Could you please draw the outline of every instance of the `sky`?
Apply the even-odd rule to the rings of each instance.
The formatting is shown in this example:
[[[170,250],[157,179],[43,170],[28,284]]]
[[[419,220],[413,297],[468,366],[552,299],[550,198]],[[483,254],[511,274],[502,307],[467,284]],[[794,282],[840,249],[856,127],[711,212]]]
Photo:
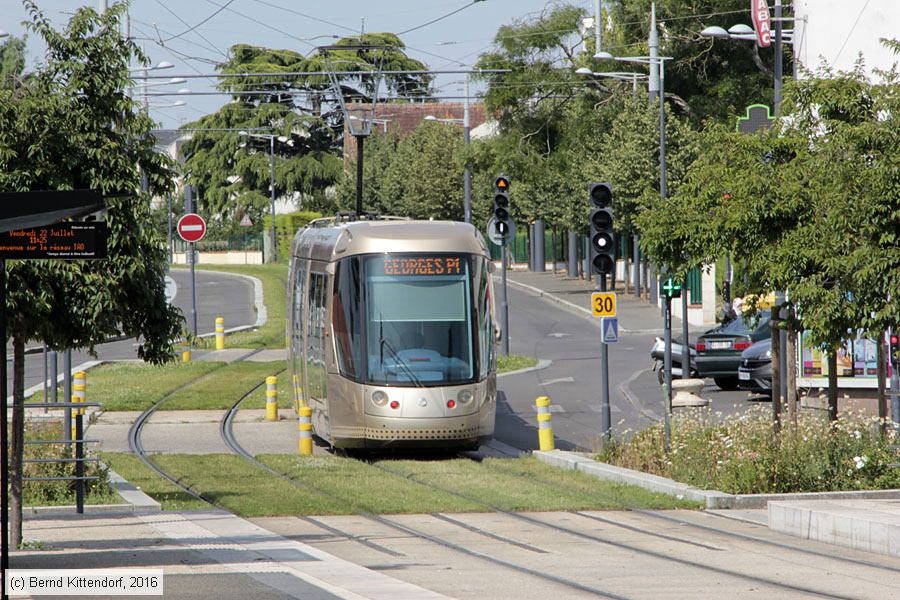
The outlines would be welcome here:
[[[425,63],[432,69],[456,69],[474,64],[480,53],[490,49],[498,27],[515,19],[537,15],[554,0],[426,0],[365,1],[355,0],[306,1],[288,0],[132,0],[130,9],[132,37],[144,47],[154,64],[164,61],[174,63],[174,67],[155,74],[172,76],[215,73],[214,62],[222,61],[230,46],[242,43],[309,53],[317,45],[333,43],[333,36],[355,35],[363,28],[368,32],[416,30],[400,35],[408,47],[407,54]],[[151,115],[165,127],[177,127],[214,111],[228,99],[224,96],[151,97]],[[39,7],[55,25],[62,28],[73,10],[81,5],[99,8],[102,0],[36,0]],[[0,29],[18,37],[26,33],[21,24],[28,16],[20,0],[0,0]],[[441,95],[462,96],[462,75],[444,75],[434,81]],[[189,89],[193,92],[212,91],[215,79],[188,79],[185,84],[157,87],[153,91]],[[40,61],[44,53],[43,45],[31,35],[27,45],[29,69]],[[592,0],[568,0],[571,4],[593,11]],[[162,106],[178,100],[188,102],[184,107]],[[459,12],[431,24],[426,23],[462,8]]]

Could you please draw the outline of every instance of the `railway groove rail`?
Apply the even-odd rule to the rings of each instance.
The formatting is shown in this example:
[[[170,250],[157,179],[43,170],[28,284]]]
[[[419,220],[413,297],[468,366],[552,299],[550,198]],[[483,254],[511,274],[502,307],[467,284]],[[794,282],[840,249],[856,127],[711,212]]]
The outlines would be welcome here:
[[[442,529],[435,534],[426,522],[374,514],[362,508],[355,499],[336,495],[269,466],[251,454],[236,440],[232,425],[242,402],[263,385],[261,381],[238,398],[220,421],[220,436],[230,451],[276,478],[281,478],[297,488],[343,504],[352,514],[392,531],[467,557],[543,582],[557,588],[562,597],[596,597],[620,600],[654,597],[652,590],[622,590],[613,577],[600,577],[604,564],[599,556],[638,557],[652,561],[659,569],[674,568],[711,577],[720,589],[722,585],[774,593],[773,597],[809,597],[848,600],[872,596],[859,596],[843,588],[839,592],[808,578],[803,580],[742,561],[739,567],[724,566],[715,558],[738,550],[755,557],[767,557],[774,549],[791,553],[791,563],[802,568],[836,572],[845,577],[876,586],[882,581],[896,581],[900,568],[889,563],[837,555],[807,545],[786,543],[710,525],[690,518],[643,510],[630,510],[613,518],[590,511],[574,510],[551,515],[526,514],[503,509],[483,500],[403,472],[379,462],[369,461],[370,465],[391,477],[397,477],[484,507],[484,512],[524,525],[515,535],[491,531],[491,527],[475,525],[459,515],[432,513],[427,518],[461,531],[455,536]],[[559,550],[547,544],[522,541],[539,530],[556,535],[561,544],[585,543],[602,549],[591,572],[572,575],[558,564]],[[141,443],[141,432],[152,413],[185,386],[162,398],[138,417],[129,432],[129,447],[148,467],[187,493],[218,508],[225,508],[189,483],[154,464]],[[353,533],[320,517],[300,516],[310,526],[399,561],[411,558],[407,552]],[[554,486],[558,484],[515,469],[482,463],[485,468],[525,477],[541,485]],[[513,558],[484,549],[488,540],[509,548]],[[651,523],[668,525],[672,532],[659,532]],[[478,454],[464,453],[467,458],[479,460]],[[623,540],[616,531],[632,536]],[[732,597],[753,597],[752,592]]]
[[[389,474],[484,507],[486,512],[490,512],[565,536],[603,545],[625,552],[639,554],[681,567],[692,568],[716,575],[783,592],[809,597],[849,600],[857,597],[797,583],[793,584],[779,579],[709,564],[702,559],[682,557],[650,549],[635,543],[622,542],[607,536],[549,522],[538,517],[504,509],[453,489],[428,482],[386,466],[381,462],[367,461],[371,466]],[[237,454],[269,473],[305,490],[319,493],[350,504],[357,515],[420,539],[466,555],[575,590],[606,598],[634,598],[595,585],[552,573],[547,569],[509,561],[406,524],[358,508],[351,500],[339,498],[267,465],[246,451],[234,437],[230,424],[244,399],[239,399],[223,418],[221,430],[226,444]],[[812,557],[827,558],[837,564],[851,567],[866,567],[882,574],[900,573],[900,568],[888,564],[841,556],[799,545],[772,541],[756,536],[731,532],[726,529],[704,525],[694,528],[724,537],[787,550]],[[639,534],[643,536],[713,553],[726,553],[730,548],[706,539],[700,540],[685,535],[672,535],[651,530],[648,525],[626,523],[586,511],[569,511],[565,513],[587,521],[600,522],[607,526]],[[430,517],[483,537],[539,555],[553,554],[553,552],[470,524],[456,517],[433,512]],[[636,514],[692,527],[695,523],[647,510],[634,510]],[[374,542],[328,526],[332,533],[369,546]],[[522,471],[518,475],[548,486],[557,485]],[[464,452],[459,455],[481,462],[482,457],[476,453]],[[377,550],[384,551],[384,547],[379,544]],[[509,474],[511,469],[499,469]],[[856,577],[848,571],[847,576]]]

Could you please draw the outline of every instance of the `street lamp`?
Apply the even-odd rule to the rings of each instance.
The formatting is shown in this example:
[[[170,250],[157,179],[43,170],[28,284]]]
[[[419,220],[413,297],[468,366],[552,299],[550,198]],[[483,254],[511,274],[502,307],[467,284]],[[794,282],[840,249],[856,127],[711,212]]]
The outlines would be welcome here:
[[[276,139],[283,143],[290,143],[289,138],[283,135],[251,133],[242,129],[238,135],[254,138],[268,139],[270,147],[270,215],[271,219],[270,238],[270,245],[271,249],[269,262],[274,262],[277,258],[276,233],[275,222],[275,166],[274,143]]]
[[[793,41],[794,29],[783,29],[782,24],[787,21],[793,21],[797,19],[782,17],[782,0],[775,0],[773,22],[775,46],[774,69],[774,102],[773,111],[776,117],[781,114],[782,88],[782,64],[783,58],[782,41]],[[753,41],[758,40],[753,28],[745,24],[735,24],[726,31],[723,27],[717,26],[707,27],[700,32],[700,36],[716,39],[731,39]]]

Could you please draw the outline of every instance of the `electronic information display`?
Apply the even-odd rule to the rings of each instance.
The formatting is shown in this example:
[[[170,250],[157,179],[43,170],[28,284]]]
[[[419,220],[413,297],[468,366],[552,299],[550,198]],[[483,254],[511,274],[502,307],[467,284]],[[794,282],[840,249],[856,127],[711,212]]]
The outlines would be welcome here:
[[[72,222],[58,223],[48,226],[0,233],[0,259],[46,259],[69,260],[102,259],[107,257],[107,223],[101,222]]]
[[[379,261],[370,261],[370,267],[376,271],[371,275],[408,276],[455,276],[464,275],[466,271],[463,262],[463,257],[459,256],[437,255],[416,255],[414,256],[398,256],[394,257],[388,256]],[[383,270],[382,274],[377,272],[380,266]]]

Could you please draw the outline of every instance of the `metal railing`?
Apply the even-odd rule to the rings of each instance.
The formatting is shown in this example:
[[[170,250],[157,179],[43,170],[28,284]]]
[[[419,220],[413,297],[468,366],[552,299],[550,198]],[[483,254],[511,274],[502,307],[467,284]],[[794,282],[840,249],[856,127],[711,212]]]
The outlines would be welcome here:
[[[84,513],[85,481],[99,481],[99,476],[86,476],[84,469],[85,463],[99,462],[99,457],[85,457],[84,448],[86,444],[99,443],[99,440],[90,440],[84,439],[83,414],[85,408],[95,407],[99,408],[101,404],[94,402],[25,402],[24,408],[64,409],[71,412],[74,417],[74,423],[72,439],[54,440],[25,440],[25,445],[53,445],[57,444],[74,445],[74,457],[44,458],[37,458],[23,459],[23,463],[32,463],[47,464],[51,463],[64,464],[75,464],[75,475],[35,477],[23,477],[23,481],[37,482],[62,481],[75,481],[76,512],[80,514]]]

